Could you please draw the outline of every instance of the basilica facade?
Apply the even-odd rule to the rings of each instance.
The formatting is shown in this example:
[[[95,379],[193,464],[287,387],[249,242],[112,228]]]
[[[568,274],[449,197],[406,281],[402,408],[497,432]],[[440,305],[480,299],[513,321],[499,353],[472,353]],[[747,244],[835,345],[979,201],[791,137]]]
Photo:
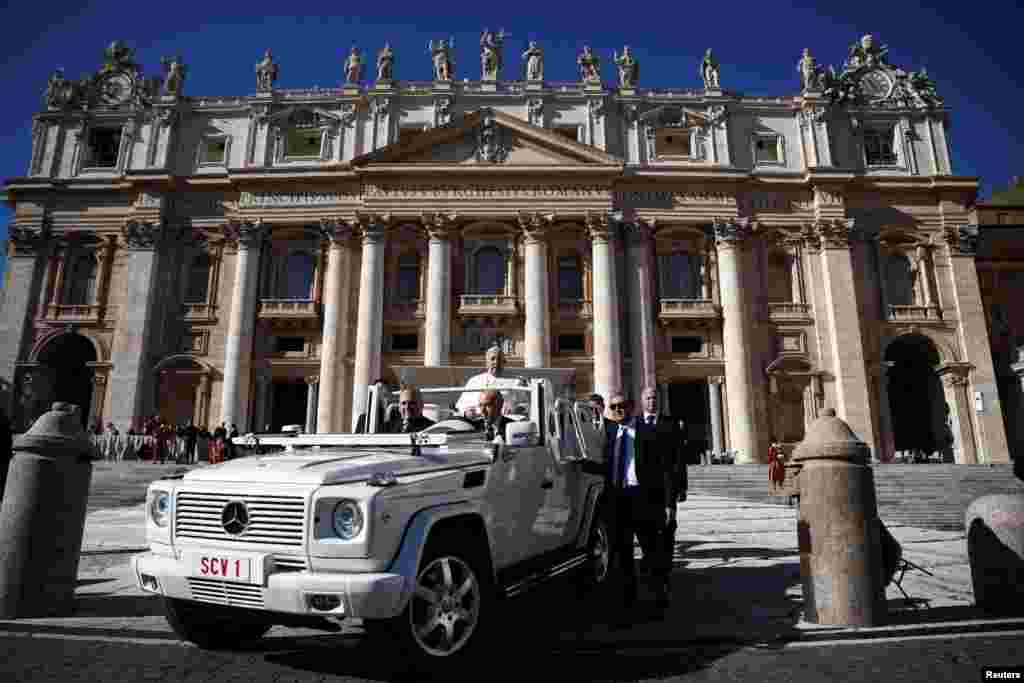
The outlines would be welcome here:
[[[146,78],[125,45],[113,43],[97,73],[76,83],[55,72],[34,127],[27,175],[6,181],[6,199],[14,209],[0,333],[0,396],[21,427],[59,399],[81,404],[85,422],[137,427],[148,414],[210,426],[224,421],[255,432],[297,422],[319,432],[349,431],[364,408],[364,387],[378,378],[395,383],[409,366],[481,366],[487,346],[502,344],[511,367],[573,369],[576,395],[658,385],[668,411],[685,422],[689,438],[715,451],[733,450],[741,462],[763,461],[770,442],[797,443],[812,419],[831,406],[883,462],[900,450],[919,449],[959,463],[1006,462],[1009,452],[975,261],[977,231],[970,218],[979,183],[952,173],[947,133],[951,120],[928,74],[894,66],[871,35],[854,42],[841,69],[825,70],[806,49],[797,62],[793,93],[757,98],[728,90],[728,74],[707,51],[692,88],[642,88],[637,60],[627,48],[606,63],[587,46],[578,57],[579,81],[545,81],[542,45],[531,43],[514,60],[502,34],[483,33],[478,81],[458,72],[447,42],[430,43],[432,82],[401,81],[390,45],[377,52],[374,65],[353,49],[336,89],[284,90],[275,85],[281,67],[269,50],[255,66],[255,94],[240,97],[186,96],[187,66],[181,58],[165,58],[163,78]]]

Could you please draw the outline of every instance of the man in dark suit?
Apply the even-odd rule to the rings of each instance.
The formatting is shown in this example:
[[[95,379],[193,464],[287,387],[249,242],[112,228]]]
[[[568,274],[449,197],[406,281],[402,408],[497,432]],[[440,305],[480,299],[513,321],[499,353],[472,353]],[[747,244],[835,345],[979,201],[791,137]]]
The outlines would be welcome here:
[[[613,417],[606,426],[606,477],[609,485],[615,553],[621,562],[625,604],[630,607],[637,599],[637,585],[633,541],[634,535],[639,539],[644,559],[654,579],[658,605],[666,608],[669,602],[669,576],[671,569],[671,548],[666,542],[666,535],[676,516],[676,493],[675,470],[671,460],[678,449],[678,436],[665,425],[659,426],[656,416],[649,424],[644,415],[632,416],[632,402],[621,392],[614,392],[609,399],[609,407]],[[668,440],[669,434],[674,439],[670,448]]]
[[[436,423],[422,415],[422,399],[418,388],[411,386],[403,386],[399,393],[398,416],[394,419],[387,422],[383,431],[387,433],[409,433],[421,431]]]
[[[485,436],[488,441],[492,441],[496,436],[500,436],[507,442],[506,426],[513,421],[502,415],[503,405],[503,396],[498,390],[488,389],[479,393],[478,407],[481,419],[474,423],[477,427],[485,432]]]

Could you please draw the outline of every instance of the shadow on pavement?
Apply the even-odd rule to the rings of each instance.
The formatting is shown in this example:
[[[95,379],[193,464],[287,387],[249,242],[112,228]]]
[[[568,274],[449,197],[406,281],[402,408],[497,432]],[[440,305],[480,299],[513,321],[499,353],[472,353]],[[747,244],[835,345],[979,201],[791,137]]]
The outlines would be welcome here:
[[[100,594],[76,595],[73,617],[118,618],[158,616],[164,616],[165,612],[162,601],[158,597],[149,595],[122,595]]]

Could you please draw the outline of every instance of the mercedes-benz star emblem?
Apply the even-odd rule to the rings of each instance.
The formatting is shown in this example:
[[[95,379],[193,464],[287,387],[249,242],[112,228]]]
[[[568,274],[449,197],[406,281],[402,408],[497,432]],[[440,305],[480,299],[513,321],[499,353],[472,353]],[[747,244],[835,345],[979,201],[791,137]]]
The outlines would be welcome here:
[[[244,502],[240,501],[231,501],[225,505],[222,511],[221,518],[222,525],[227,533],[236,536],[242,534],[247,528],[250,521],[249,512]]]

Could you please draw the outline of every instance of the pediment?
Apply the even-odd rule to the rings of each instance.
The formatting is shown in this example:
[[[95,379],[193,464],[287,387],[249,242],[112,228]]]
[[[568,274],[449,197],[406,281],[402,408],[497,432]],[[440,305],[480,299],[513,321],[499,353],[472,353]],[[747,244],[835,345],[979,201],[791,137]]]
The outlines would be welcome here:
[[[452,165],[552,166],[620,167],[622,163],[621,159],[593,147],[570,140],[549,130],[535,126],[509,115],[486,109],[467,114],[445,126],[424,131],[406,141],[402,140],[352,160],[352,166],[405,164]]]

